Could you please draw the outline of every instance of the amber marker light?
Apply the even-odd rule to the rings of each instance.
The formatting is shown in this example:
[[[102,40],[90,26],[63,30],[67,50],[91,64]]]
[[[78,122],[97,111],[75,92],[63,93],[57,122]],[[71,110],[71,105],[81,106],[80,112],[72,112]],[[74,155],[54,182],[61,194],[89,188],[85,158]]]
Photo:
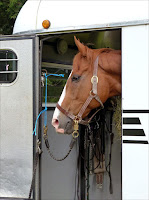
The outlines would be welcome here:
[[[43,28],[48,29],[49,28],[51,24],[49,20],[44,20],[42,23]]]

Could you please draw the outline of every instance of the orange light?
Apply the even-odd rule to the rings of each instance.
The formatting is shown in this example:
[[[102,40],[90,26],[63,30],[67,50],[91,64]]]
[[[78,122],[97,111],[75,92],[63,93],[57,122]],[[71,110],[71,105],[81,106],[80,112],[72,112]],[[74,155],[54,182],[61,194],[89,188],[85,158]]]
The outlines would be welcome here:
[[[51,24],[49,20],[44,20],[42,23],[43,28],[48,29],[49,28]]]

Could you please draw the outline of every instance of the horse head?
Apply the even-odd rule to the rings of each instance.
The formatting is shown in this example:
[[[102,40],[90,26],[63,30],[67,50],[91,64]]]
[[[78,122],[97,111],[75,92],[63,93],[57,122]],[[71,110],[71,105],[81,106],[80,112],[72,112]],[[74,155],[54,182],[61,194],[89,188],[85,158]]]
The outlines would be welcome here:
[[[83,112],[81,117],[83,119],[89,114],[92,109],[99,107],[110,97],[118,95],[121,93],[121,50],[115,50],[107,48],[97,49],[91,49],[84,45],[78,40],[74,36],[75,43],[79,51],[76,55],[73,60],[73,68],[65,86],[61,96],[59,102],[60,107],[65,111],[63,113],[61,109],[56,108],[53,115],[52,124],[55,128],[57,132],[62,133],[70,134],[73,130],[73,120],[66,114],[70,112],[70,115],[77,116],[88,97],[92,91],[92,85],[91,80],[93,76],[93,73],[95,62],[98,56],[97,70],[98,68],[97,75],[98,79],[97,86],[97,94],[101,101],[98,101],[94,98],[92,99]]]

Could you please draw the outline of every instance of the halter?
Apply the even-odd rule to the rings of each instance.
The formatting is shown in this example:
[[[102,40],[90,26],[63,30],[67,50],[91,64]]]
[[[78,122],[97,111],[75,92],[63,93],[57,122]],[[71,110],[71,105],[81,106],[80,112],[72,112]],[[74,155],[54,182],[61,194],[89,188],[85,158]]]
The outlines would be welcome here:
[[[97,78],[98,66],[99,56],[95,59],[94,66],[93,75],[91,79],[92,86],[92,90],[90,92],[88,97],[85,102],[81,108],[79,112],[76,116],[71,113],[67,111],[63,108],[57,103],[56,107],[65,115],[74,121],[74,130],[72,134],[73,137],[76,138],[79,136],[78,128],[79,130],[78,125],[79,123],[85,125],[89,124],[91,120],[95,115],[98,111],[104,108],[104,106],[102,102],[97,94],[97,90],[98,76]],[[87,121],[82,119],[82,116],[88,106],[92,100],[92,99],[96,99],[100,104],[101,105],[100,109],[97,110]]]

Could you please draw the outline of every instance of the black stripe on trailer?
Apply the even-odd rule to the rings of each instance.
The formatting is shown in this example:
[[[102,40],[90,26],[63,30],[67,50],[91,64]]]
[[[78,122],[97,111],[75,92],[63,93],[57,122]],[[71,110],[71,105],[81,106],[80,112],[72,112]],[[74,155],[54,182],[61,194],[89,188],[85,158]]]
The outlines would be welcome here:
[[[141,124],[140,119],[138,117],[134,118],[131,117],[129,118],[124,117],[123,120],[123,124]]]
[[[123,136],[145,136],[144,130],[142,129],[123,129]]]
[[[123,143],[127,143],[138,144],[149,144],[148,141],[144,141],[136,140],[123,140]]]
[[[121,112],[126,113],[149,113],[149,110],[124,110]]]

